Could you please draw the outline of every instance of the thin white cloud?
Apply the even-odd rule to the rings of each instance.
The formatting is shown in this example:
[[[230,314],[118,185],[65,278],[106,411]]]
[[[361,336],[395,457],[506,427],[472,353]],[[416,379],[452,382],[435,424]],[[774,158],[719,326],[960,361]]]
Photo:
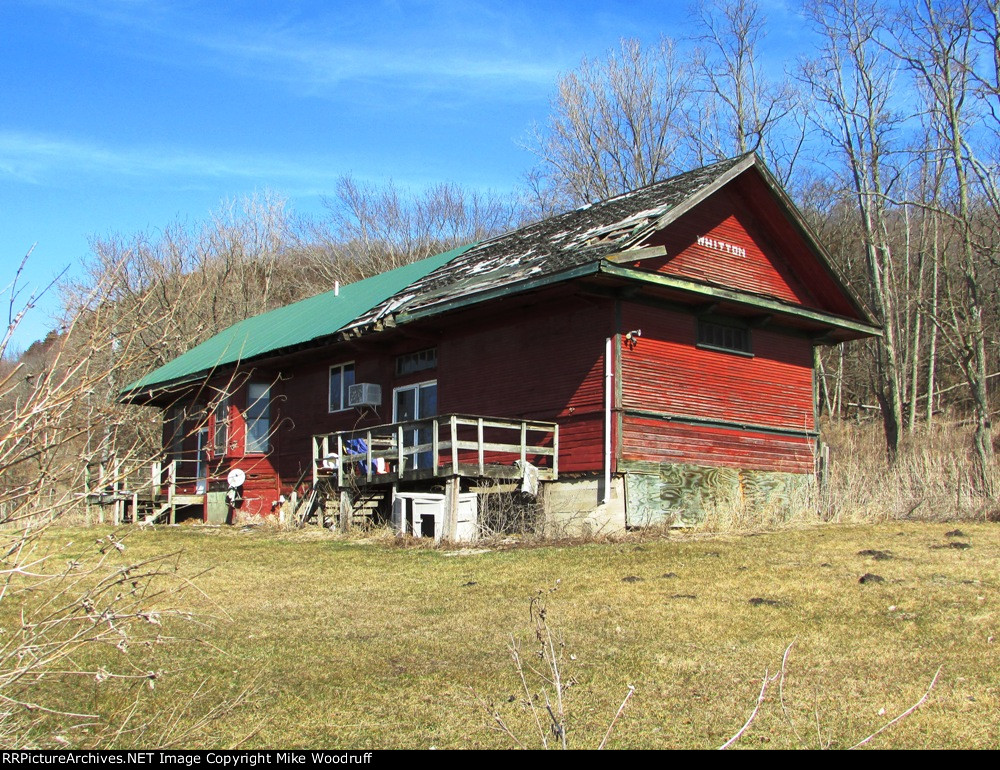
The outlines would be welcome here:
[[[149,182],[162,185],[165,179],[179,185],[223,179],[262,181],[271,184],[288,184],[326,190],[337,176],[334,172],[324,172],[324,168],[335,169],[335,165],[318,158],[315,162],[299,162],[261,155],[194,152],[183,148],[135,147],[116,149],[77,140],[20,132],[0,131],[0,174],[26,182],[40,184],[51,183],[56,176],[63,178],[80,175],[94,176],[112,184],[125,180]]]
[[[549,63],[521,59],[506,55],[471,56],[461,50],[445,52],[427,47],[421,49],[337,43],[316,43],[289,32],[266,40],[226,36],[199,37],[196,41],[200,47],[223,57],[221,66],[232,68],[242,65],[256,77],[273,77],[302,85],[334,86],[353,81],[394,80],[415,81],[450,89],[481,87],[483,82],[493,82],[495,88],[514,90],[527,86],[548,89],[554,82],[559,68]]]
[[[255,80],[273,80],[314,95],[340,96],[338,87],[377,83],[388,88],[461,92],[470,98],[509,98],[528,90],[536,94],[551,89],[559,72],[575,64],[578,53],[560,57],[550,41],[546,46],[531,31],[537,22],[490,6],[443,2],[424,4],[423,13],[377,2],[328,6],[321,2],[307,12],[308,18],[283,16],[280,4],[252,18],[240,15],[238,4],[221,10],[200,4],[180,5],[149,0],[70,3],[66,0],[43,0],[43,4],[92,19],[107,31],[129,32],[118,41],[128,54],[171,64],[204,66]]]

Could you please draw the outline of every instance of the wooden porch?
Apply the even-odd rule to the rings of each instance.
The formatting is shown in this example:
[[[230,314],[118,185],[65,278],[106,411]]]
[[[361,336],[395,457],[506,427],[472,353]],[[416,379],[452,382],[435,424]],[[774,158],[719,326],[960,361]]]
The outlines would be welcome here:
[[[83,496],[87,505],[89,522],[91,508],[96,507],[95,522],[103,524],[105,520],[105,510],[109,508],[111,524],[118,525],[128,521],[154,523],[163,518],[171,524],[175,523],[177,508],[181,506],[202,505],[205,499],[204,494],[183,494],[176,490],[192,479],[179,478],[178,461],[162,462],[114,455],[104,462],[96,461],[86,466],[86,491]]]
[[[453,414],[447,414],[419,420],[386,424],[368,428],[313,436],[313,482],[327,481],[338,488],[384,485],[438,478],[461,477],[504,479],[521,479],[530,463],[539,481],[558,479],[559,429],[557,423]]]

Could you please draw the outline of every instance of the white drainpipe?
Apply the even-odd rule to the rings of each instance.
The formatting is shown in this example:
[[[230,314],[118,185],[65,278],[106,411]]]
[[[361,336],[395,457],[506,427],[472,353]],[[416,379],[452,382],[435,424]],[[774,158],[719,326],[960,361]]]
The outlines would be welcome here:
[[[613,338],[606,338],[605,362],[605,435],[604,458],[604,480],[603,503],[607,504],[610,498],[612,449],[612,411],[613,389],[613,367],[612,362]]]

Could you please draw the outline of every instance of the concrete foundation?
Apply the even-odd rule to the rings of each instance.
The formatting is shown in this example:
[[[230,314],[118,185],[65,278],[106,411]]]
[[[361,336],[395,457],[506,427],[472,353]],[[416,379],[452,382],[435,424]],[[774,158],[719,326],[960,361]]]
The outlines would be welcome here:
[[[546,482],[543,487],[544,535],[553,538],[603,535],[621,532],[627,528],[692,526],[701,522],[709,515],[748,520],[753,517],[775,521],[785,520],[803,510],[814,509],[818,488],[813,474],[797,474],[675,464],[637,463],[625,473],[614,478],[605,503],[603,477],[585,477]]]
[[[602,477],[584,477],[572,479],[565,478],[544,484],[543,500],[544,520],[544,536],[553,538],[566,537],[591,536],[621,532],[626,528],[626,510],[623,477],[613,477],[606,503],[604,500],[604,481]]]

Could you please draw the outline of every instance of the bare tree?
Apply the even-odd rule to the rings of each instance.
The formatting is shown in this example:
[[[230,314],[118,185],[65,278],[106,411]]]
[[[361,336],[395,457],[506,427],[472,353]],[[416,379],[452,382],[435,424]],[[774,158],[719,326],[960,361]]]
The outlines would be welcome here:
[[[193,226],[176,223],[158,232],[94,239],[85,277],[61,287],[66,320],[59,344],[65,355],[86,356],[88,365],[106,373],[87,389],[86,408],[92,412],[86,422],[86,461],[97,461],[135,446],[136,454],[151,456],[161,447],[161,419],[150,410],[118,403],[120,389],[234,323],[317,291],[313,285],[299,280],[295,264],[285,259],[293,231],[282,200],[266,194],[231,203],[204,222]]]
[[[690,63],[680,56],[673,41],[663,37],[655,46],[645,49],[639,41],[626,39],[602,61],[584,59],[577,70],[560,78],[547,125],[535,128],[526,146],[540,158],[537,181],[561,206],[582,204],[639,188],[683,170],[688,161],[683,156],[692,73]]]
[[[699,160],[705,163],[748,152],[757,152],[786,185],[790,179],[804,139],[804,122],[798,94],[789,83],[776,83],[766,76],[760,58],[766,32],[766,20],[755,0],[715,0],[698,6],[698,14],[705,33],[694,40],[700,45],[695,54],[694,70],[698,78],[698,98],[693,108],[695,116],[688,136]]]
[[[969,389],[975,425],[973,444],[977,489],[992,499],[997,494],[988,386],[989,372],[987,345],[988,266],[996,264],[996,232],[1000,219],[997,207],[996,137],[977,133],[975,124],[994,115],[995,92],[988,84],[996,82],[997,51],[989,46],[984,52],[977,34],[985,34],[987,43],[996,44],[997,6],[954,0],[938,3],[926,0],[903,9],[894,51],[916,77],[937,143],[937,149],[948,171],[942,198],[933,203],[937,210],[948,216],[959,237],[955,256],[943,271],[946,307],[934,317],[946,340],[954,347]],[[986,160],[982,152],[993,154]]]
[[[877,2],[866,0],[818,0],[809,6],[810,17],[822,43],[816,58],[801,65],[800,76],[818,107],[811,119],[829,143],[839,164],[846,169],[845,189],[855,201],[863,249],[866,258],[865,291],[883,327],[883,338],[874,344],[874,391],[880,403],[889,455],[894,457],[898,449],[903,418],[903,366],[900,349],[901,302],[892,249],[889,197],[900,174],[893,157],[902,151],[897,142],[898,131],[906,116],[895,113],[891,106],[895,75],[890,57],[881,45],[878,36],[885,34],[883,13]]]
[[[518,196],[475,191],[450,183],[440,183],[420,192],[410,192],[389,181],[382,184],[362,183],[348,175],[338,179],[336,196],[323,199],[330,219],[311,223],[300,238],[298,248],[321,283],[327,286],[359,280],[446,250],[497,235],[521,224],[529,213]]]
[[[0,610],[8,620],[0,647],[0,742],[5,746],[53,748],[102,748],[128,734],[139,742],[168,742],[168,734],[128,722],[134,701],[127,698],[153,688],[165,672],[154,668],[146,654],[168,638],[176,638],[179,612],[167,609],[184,583],[176,578],[177,553],[136,562],[125,555],[126,545],[118,533],[99,536],[94,546],[45,535],[51,524],[80,508],[87,489],[85,449],[90,425],[106,419],[107,403],[93,397],[110,381],[121,381],[122,373],[144,355],[142,333],[154,320],[142,314],[115,316],[122,323],[111,336],[103,324],[94,324],[89,315],[106,307],[107,284],[99,284],[89,298],[82,298],[77,313],[65,316],[61,333],[52,335],[32,353],[45,359],[37,368],[24,360],[8,363],[0,381]],[[18,307],[17,278],[8,288],[9,324],[0,344],[0,360],[30,300]],[[68,686],[85,681],[102,690],[114,689],[115,697],[98,699],[90,687]],[[221,700],[205,704],[205,713],[222,717],[227,709]],[[74,704],[72,692],[89,694]]]

